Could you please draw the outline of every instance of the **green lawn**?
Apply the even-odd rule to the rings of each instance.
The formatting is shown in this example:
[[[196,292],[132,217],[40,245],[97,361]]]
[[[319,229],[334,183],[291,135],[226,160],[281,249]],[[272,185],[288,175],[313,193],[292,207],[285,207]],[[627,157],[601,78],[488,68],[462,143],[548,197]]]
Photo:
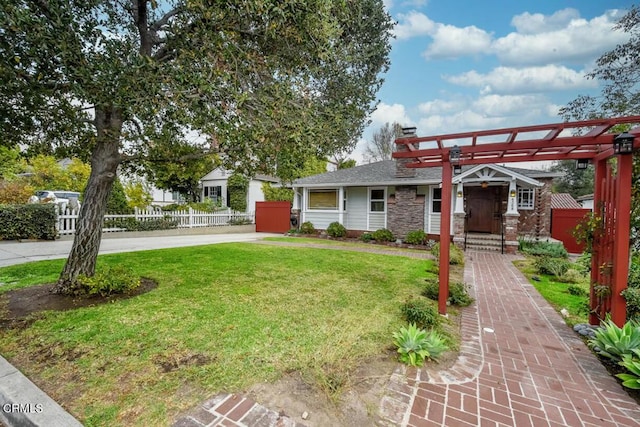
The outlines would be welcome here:
[[[255,383],[275,380],[290,371],[300,371],[306,379],[320,385],[341,383],[353,369],[368,358],[383,352],[392,345],[391,333],[401,325],[400,305],[408,296],[420,294],[429,261],[364,253],[245,244],[216,245],[100,256],[99,265],[121,264],[133,269],[137,274],[157,280],[160,287],[144,295],[104,305],[63,312],[49,312],[26,329],[1,330],[0,335],[0,352],[86,425],[167,425],[180,413],[193,407],[215,393],[240,391]],[[63,263],[60,259],[0,269],[0,280],[6,289],[54,281]]]
[[[533,266],[533,258],[528,259],[515,262],[516,267],[525,274],[529,281],[545,299],[559,312],[564,308],[569,312],[569,316],[565,319],[570,326],[580,323],[588,323],[588,305],[588,296],[580,296],[569,293],[568,289],[570,284],[559,281],[552,276],[548,275],[538,274]],[[589,280],[585,275],[584,281],[573,285],[583,288],[586,293],[589,289]],[[540,280],[532,280],[534,276]]]

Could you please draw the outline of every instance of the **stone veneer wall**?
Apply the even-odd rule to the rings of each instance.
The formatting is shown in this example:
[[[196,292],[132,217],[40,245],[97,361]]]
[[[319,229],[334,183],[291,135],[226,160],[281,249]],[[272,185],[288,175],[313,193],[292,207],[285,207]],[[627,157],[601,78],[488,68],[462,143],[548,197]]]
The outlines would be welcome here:
[[[397,186],[395,190],[395,196],[390,196],[388,201],[387,226],[394,234],[396,238],[404,239],[409,231],[418,230],[424,230],[425,200],[425,196],[421,195],[417,195],[417,186]]]
[[[546,178],[544,179],[539,179],[544,185],[536,189],[535,200],[535,208],[532,210],[519,210],[520,216],[518,227],[518,234],[539,237],[550,237],[551,208],[552,178]]]

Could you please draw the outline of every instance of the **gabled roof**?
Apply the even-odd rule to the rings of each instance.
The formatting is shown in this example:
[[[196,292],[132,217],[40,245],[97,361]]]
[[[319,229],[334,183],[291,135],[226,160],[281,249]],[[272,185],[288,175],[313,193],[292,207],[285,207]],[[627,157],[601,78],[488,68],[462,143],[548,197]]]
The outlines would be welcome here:
[[[486,165],[476,165],[465,170],[460,174],[454,177],[452,183],[469,182],[496,181],[514,180],[521,185],[523,184],[529,186],[540,186],[543,184],[535,179],[525,175],[526,170],[517,171],[516,169],[493,164]]]
[[[578,203],[569,193],[556,193],[551,195],[551,209],[583,209],[583,206]]]
[[[406,178],[399,178],[395,176],[396,170],[395,160],[383,160],[383,161],[357,166],[352,168],[342,169],[299,179],[293,182],[293,187],[307,187],[314,188],[330,186],[334,187],[345,186],[369,186],[424,185],[440,184],[442,173],[442,167],[416,168],[416,177]],[[463,174],[469,170],[489,166],[510,175],[517,174],[522,180],[530,185],[538,185],[535,178],[553,177],[562,175],[557,173],[537,170],[522,169],[496,165],[463,166]]]

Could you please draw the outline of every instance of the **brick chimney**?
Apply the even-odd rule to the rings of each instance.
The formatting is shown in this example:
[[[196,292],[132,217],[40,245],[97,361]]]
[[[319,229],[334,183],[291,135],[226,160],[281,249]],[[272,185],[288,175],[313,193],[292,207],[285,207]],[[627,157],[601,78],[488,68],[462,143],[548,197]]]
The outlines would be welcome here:
[[[411,178],[416,177],[417,173],[416,168],[409,168],[405,165],[414,161],[414,159],[404,158],[395,158],[396,166],[395,177],[400,178]],[[416,136],[415,128],[403,128],[403,132],[405,132],[405,129],[410,129],[414,132],[409,133],[405,133],[397,139],[404,138],[411,138]],[[404,144],[396,144],[396,152],[408,152],[409,150],[408,146]]]

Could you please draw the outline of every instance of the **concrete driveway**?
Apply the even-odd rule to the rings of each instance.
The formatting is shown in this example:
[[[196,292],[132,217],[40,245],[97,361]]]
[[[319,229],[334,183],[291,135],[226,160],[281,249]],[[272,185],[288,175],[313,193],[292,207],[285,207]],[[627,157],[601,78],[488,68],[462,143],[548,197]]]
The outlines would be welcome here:
[[[137,251],[177,247],[196,246],[232,242],[242,242],[253,241],[272,236],[282,236],[282,234],[248,232],[244,233],[190,235],[127,237],[121,233],[110,235],[103,235],[100,248],[100,254]],[[73,242],[71,238],[63,238],[55,241],[0,241],[0,267],[41,260],[67,258]]]

